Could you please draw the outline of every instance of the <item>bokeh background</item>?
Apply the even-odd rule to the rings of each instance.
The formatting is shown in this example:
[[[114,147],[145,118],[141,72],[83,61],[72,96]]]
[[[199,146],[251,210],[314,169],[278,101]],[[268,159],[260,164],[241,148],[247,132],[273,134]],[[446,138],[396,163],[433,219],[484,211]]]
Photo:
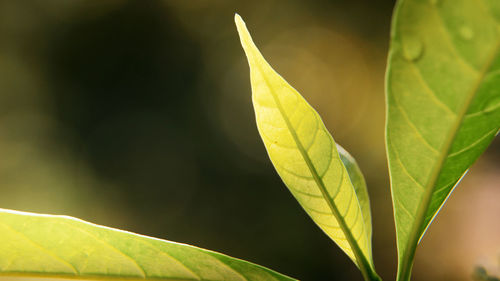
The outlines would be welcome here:
[[[28,1],[0,0],[0,207],[28,211],[75,216],[93,222],[166,239],[192,244],[255,262],[302,280],[362,280],[354,265],[310,220],[281,182],[269,161],[257,132],[252,110],[248,68],[233,22],[234,12],[241,14],[266,58],[318,110],[336,140],[356,157],[366,177],[371,197],[374,225],[374,254],[377,267],[384,280],[394,280],[396,264],[395,237],[384,143],[384,76],[393,0],[296,0],[238,1],[227,0],[103,1]],[[417,252],[414,280],[469,280],[477,264],[498,273],[500,249],[500,142],[498,138],[484,156],[475,164],[433,224]]]

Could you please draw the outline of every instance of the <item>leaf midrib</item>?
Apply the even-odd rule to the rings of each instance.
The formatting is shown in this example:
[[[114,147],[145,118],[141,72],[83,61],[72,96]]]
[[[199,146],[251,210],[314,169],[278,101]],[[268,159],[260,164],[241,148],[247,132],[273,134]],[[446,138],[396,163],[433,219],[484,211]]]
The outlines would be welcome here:
[[[425,186],[425,190],[429,191],[424,193],[423,200],[418,209],[416,219],[417,223],[413,225],[402,262],[403,266],[401,268],[409,273],[409,266],[415,254],[416,247],[420,238],[425,234],[427,227],[420,236],[419,234],[424,225],[424,220],[429,208],[432,197],[436,188],[436,184],[445,162],[450,153],[451,147],[465,118],[466,114],[480,87],[485,78],[489,73],[494,60],[500,54],[500,40],[498,40],[496,45],[488,59],[485,65],[478,74],[478,78],[472,88],[465,101],[456,116],[456,120],[449,132],[438,159],[433,169],[428,182]],[[398,280],[408,280],[406,279],[400,279],[398,276]]]
[[[270,83],[264,75],[262,77],[266,84],[277,107],[285,122],[290,133],[296,144],[299,151],[311,173],[315,182],[319,188],[324,198],[333,214],[339,223],[339,224],[358,262],[358,266],[362,272],[363,276],[369,276],[373,275],[370,263],[368,262],[342,216],[341,215],[332,198],[329,196],[324,183],[313,164],[297,135],[275,92],[272,88]],[[254,63],[262,75],[263,74],[264,72],[259,63]],[[345,171],[343,171],[343,175],[340,184],[342,183]],[[362,228],[365,228],[364,223],[363,224]],[[317,130],[322,129],[318,127]],[[343,163],[341,163],[344,169]],[[321,120],[316,120],[317,122]]]

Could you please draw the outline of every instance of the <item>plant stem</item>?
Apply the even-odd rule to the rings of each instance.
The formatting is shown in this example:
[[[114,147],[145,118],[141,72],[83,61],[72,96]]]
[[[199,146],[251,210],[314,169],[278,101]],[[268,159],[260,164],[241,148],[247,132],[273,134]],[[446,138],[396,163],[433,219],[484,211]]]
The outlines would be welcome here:
[[[363,268],[363,270],[360,266],[360,270],[362,274],[365,281],[382,281],[381,277],[377,275],[377,273],[372,270],[370,269],[372,268],[368,267],[369,270],[367,271],[366,269],[368,268]]]
[[[405,255],[400,263],[398,270],[396,281],[410,281],[411,274],[413,265],[413,260],[415,255],[415,251],[416,247],[412,247],[412,248],[409,253]]]

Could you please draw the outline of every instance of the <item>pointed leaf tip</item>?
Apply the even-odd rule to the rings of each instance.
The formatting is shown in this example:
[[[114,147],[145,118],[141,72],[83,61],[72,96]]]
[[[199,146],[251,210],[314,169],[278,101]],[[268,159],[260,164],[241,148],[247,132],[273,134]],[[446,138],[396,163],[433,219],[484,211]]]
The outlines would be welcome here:
[[[240,39],[241,44],[244,50],[250,64],[254,62],[254,61],[258,56],[261,60],[265,60],[261,57],[260,53],[254,43],[245,23],[239,14],[235,13],[235,22]]]
[[[237,27],[238,33],[240,36],[241,37],[244,32],[248,33],[245,22],[243,20],[239,14],[235,13],[234,19]]]
[[[291,86],[270,66],[254,43],[242,18],[235,14],[235,20],[243,48],[248,59],[252,91],[252,97],[258,129],[270,158],[282,180],[312,219],[358,266],[367,280],[379,280],[373,265],[371,243],[371,224],[368,197],[364,180],[359,169],[353,159],[342,150],[338,152],[334,141],[318,114],[296,90]],[[339,152],[345,160],[344,164]]]
[[[237,25],[239,21],[243,21],[241,17],[238,13],[235,13],[234,18]]]

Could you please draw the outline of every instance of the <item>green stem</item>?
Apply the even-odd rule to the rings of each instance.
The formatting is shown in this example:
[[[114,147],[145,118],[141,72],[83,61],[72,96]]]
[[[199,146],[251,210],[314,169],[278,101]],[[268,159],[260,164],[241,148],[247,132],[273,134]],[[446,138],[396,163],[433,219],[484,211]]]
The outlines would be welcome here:
[[[409,251],[403,257],[403,258],[400,263],[398,272],[396,280],[399,281],[410,281],[410,279],[412,271],[414,257],[415,255],[416,247],[411,247]]]
[[[361,267],[360,265],[360,270],[362,273],[363,277],[365,281],[382,281],[381,277],[377,275],[377,273],[370,268],[372,267]],[[367,269],[369,270],[366,270]]]

